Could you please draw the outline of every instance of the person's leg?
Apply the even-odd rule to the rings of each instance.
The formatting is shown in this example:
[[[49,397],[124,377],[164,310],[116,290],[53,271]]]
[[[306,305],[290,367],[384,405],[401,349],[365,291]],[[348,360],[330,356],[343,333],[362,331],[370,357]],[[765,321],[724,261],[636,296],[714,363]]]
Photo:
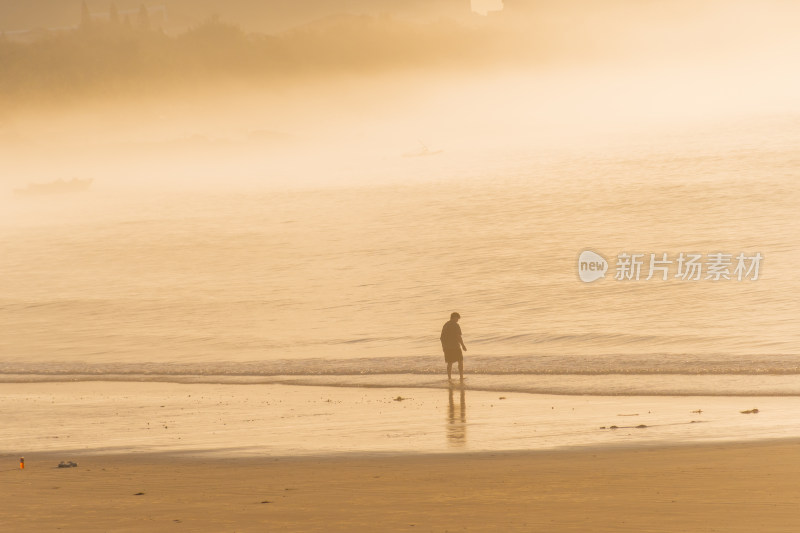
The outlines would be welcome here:
[[[463,370],[463,360],[459,360],[458,363],[458,367],[461,381],[462,380],[464,379]]]
[[[450,380],[452,379],[451,375],[453,362],[447,362],[447,369],[448,379]]]

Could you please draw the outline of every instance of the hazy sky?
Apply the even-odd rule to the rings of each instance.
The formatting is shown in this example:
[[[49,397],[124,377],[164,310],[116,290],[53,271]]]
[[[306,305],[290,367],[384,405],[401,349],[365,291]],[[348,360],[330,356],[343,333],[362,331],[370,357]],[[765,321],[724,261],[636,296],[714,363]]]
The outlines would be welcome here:
[[[473,11],[481,14],[485,14],[490,11],[502,10],[503,6],[503,0],[472,0],[472,7]]]
[[[794,65],[800,46],[793,22],[800,11],[794,3],[746,0],[655,3],[620,1],[602,3],[573,0],[561,3],[527,3],[536,10],[511,13],[511,2],[500,16],[475,17],[476,27],[354,18],[306,29],[274,42],[217,26],[174,36],[134,33],[117,37],[66,34],[58,46],[43,44],[5,47],[10,67],[0,71],[0,92],[17,87],[0,101],[0,154],[7,169],[2,178],[6,191],[29,182],[76,176],[92,177],[105,184],[154,182],[161,186],[218,175],[279,184],[289,172],[308,180],[324,177],[327,181],[352,178],[354,167],[364,176],[426,143],[452,157],[492,157],[494,151],[558,148],[576,151],[615,139],[671,138],[754,118],[762,123],[798,112],[800,84]],[[40,100],[25,101],[36,89],[42,93]],[[269,63],[283,53],[284,64]],[[474,7],[490,8],[488,0]],[[251,54],[244,62],[240,50]]]

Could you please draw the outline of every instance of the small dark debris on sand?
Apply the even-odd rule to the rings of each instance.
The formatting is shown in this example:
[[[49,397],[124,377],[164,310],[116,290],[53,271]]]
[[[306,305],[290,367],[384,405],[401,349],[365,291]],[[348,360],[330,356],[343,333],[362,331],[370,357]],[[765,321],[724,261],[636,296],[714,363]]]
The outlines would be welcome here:
[[[144,495],[146,494],[142,492],[138,492],[138,493],[133,494],[136,496],[138,496]]]
[[[403,396],[398,396],[392,400],[398,402],[399,402],[411,399],[412,398],[401,397]]]
[[[266,500],[259,502],[262,504],[268,504],[273,502]]]
[[[63,461],[58,464],[58,468],[66,468],[77,467],[78,465],[77,463],[70,461]]]
[[[743,414],[755,414],[759,413],[759,409],[756,408],[748,410],[740,411]]]

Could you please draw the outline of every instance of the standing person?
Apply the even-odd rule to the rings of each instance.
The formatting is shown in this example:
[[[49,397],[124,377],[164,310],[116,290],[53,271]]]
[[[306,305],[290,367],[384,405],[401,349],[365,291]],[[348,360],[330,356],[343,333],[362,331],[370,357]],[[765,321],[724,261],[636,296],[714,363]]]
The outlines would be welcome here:
[[[467,349],[463,342],[461,329],[458,323],[460,316],[458,312],[452,312],[449,321],[444,324],[440,337],[441,342],[447,367],[448,379],[451,380],[452,364],[457,361],[461,381],[464,379],[463,372],[463,360],[462,347],[465,352]]]

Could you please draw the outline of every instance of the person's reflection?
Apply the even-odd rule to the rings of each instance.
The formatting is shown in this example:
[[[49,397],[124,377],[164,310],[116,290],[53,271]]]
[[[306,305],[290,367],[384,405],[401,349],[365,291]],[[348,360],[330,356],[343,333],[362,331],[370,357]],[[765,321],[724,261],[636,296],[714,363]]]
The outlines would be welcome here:
[[[454,385],[448,386],[449,404],[448,409],[447,434],[448,444],[451,446],[464,446],[467,440],[466,431],[467,430],[466,417],[465,388],[463,382],[459,388],[460,392],[460,403],[457,409],[454,400]]]

